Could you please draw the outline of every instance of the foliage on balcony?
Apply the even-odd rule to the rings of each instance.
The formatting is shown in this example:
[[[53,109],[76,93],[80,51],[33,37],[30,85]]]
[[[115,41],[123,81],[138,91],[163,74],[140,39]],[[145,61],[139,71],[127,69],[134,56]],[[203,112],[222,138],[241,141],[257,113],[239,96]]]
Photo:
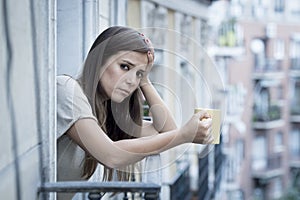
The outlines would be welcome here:
[[[256,108],[254,105],[253,122],[265,122],[277,120],[281,119],[281,107],[277,105],[270,105],[268,108],[268,109],[267,113],[260,113],[256,112]]]

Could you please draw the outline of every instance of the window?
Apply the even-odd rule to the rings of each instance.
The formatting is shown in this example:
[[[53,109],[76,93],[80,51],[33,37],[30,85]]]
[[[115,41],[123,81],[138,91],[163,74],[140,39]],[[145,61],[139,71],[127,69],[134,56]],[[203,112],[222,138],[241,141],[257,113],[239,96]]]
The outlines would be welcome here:
[[[64,1],[57,1],[57,45],[56,51],[57,59],[57,74],[68,74],[74,76],[78,75],[83,65],[83,61],[86,57],[88,51],[99,31],[98,29],[99,25],[99,20],[97,16],[99,15],[97,7],[98,1],[78,1],[74,2],[71,0],[66,0]]]
[[[270,112],[268,110],[269,108],[271,96],[270,98],[270,92],[268,88],[266,87],[262,87],[260,82],[257,82],[256,86],[255,87],[255,96],[254,113],[254,117],[255,115],[254,121],[268,121],[269,119],[268,113]]]
[[[300,130],[295,128],[293,129],[292,129],[289,136],[289,141],[290,139],[289,144],[290,144],[289,146],[290,156],[293,158],[299,158],[300,152]]]
[[[244,146],[245,146],[244,141],[243,139],[238,139],[236,142],[237,158],[237,162],[239,165],[239,167],[242,163],[244,159],[245,155],[245,151]]]
[[[113,25],[119,25],[125,26],[126,24],[127,18],[126,20],[127,12],[126,14],[127,5],[127,1],[121,0],[113,0],[108,2],[110,2],[110,11],[111,9],[110,16],[110,24]],[[102,6],[101,4],[100,6]]]
[[[191,71],[191,66],[187,61],[183,60],[180,63],[180,71],[179,76],[180,80],[179,89],[179,93],[178,91],[181,107],[182,124],[183,123],[184,123],[190,118],[195,106],[195,102],[190,101],[195,99],[194,98],[194,87],[193,89],[194,82],[193,75]]]
[[[280,131],[276,133],[274,139],[274,151],[277,152],[281,152],[283,149],[284,148],[283,143],[283,133]]]
[[[158,92],[162,99],[165,99],[165,93],[168,92],[168,87],[166,87],[165,74],[166,69],[164,66],[164,54],[163,50],[157,49],[155,49],[155,62],[150,74],[149,73],[150,79]]]
[[[272,196],[271,198],[273,199],[277,199],[281,197],[283,192],[282,190],[283,186],[282,180],[279,176],[279,178],[275,178],[272,184],[271,190],[270,193]]]
[[[262,188],[258,187],[254,189],[253,195],[253,199],[258,200],[264,200],[265,190]]]
[[[254,170],[262,170],[266,168],[267,166],[267,142],[265,136],[256,136],[253,143],[255,144],[251,145],[256,148],[252,148],[252,153],[253,157],[252,168]]]
[[[277,13],[283,13],[285,8],[284,3],[285,3],[284,0],[275,0],[274,7],[274,11]]]
[[[294,34],[291,36],[290,43],[290,68],[294,70],[300,69],[300,38],[300,34]]]
[[[264,121],[264,122],[268,121],[279,120],[281,117],[281,110],[280,99],[277,98],[281,96],[281,88],[280,90],[281,85],[279,81],[275,80],[258,80],[260,81],[256,81],[254,91],[255,98],[254,107],[254,116],[253,120],[256,121]]]
[[[290,113],[293,115],[300,115],[300,79],[298,78],[295,78],[291,79],[291,87],[290,94],[291,100]]]
[[[83,57],[83,51],[82,47],[83,39],[83,31],[82,22],[83,18],[82,7],[82,2],[73,2],[69,1],[57,1],[57,46],[56,50],[57,60],[57,74],[62,74],[77,75],[82,65]]]
[[[158,48],[165,48],[167,38],[166,35],[166,29],[164,28],[168,28],[167,13],[167,9],[147,1],[141,1],[141,21],[142,27],[147,27],[149,28],[144,28],[143,32],[154,42],[155,40],[155,47]]]

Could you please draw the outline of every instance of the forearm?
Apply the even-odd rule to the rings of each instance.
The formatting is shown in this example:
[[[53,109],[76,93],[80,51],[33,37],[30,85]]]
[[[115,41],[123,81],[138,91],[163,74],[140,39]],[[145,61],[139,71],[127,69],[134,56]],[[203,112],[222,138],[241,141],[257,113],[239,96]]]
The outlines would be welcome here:
[[[175,121],[171,113],[159,95],[154,87],[148,79],[146,82],[145,82],[141,85],[141,89],[149,106],[153,121],[153,125],[158,132],[163,132],[173,130],[177,128]]]
[[[142,159],[146,156],[159,153],[184,143],[190,142],[202,144],[212,143],[213,139],[211,133],[210,135],[212,120],[200,120],[209,117],[209,115],[203,111],[193,115],[189,122],[179,129],[168,131],[163,134],[158,134],[151,136],[134,139],[129,139],[117,141],[112,141],[99,126],[95,120],[87,118],[79,120],[65,133],[70,137],[87,152],[101,163],[112,168],[117,168],[132,164]]]
[[[182,130],[175,130],[169,131],[163,134],[159,134],[152,136],[134,139],[129,139],[112,142],[108,137],[102,130],[94,120],[88,119],[80,119],[68,130],[67,134],[79,145],[92,156],[96,159],[101,163],[112,168],[117,168],[121,167],[138,162],[148,155],[156,154],[181,144],[192,141],[192,139],[184,137],[184,134],[182,134]]]
[[[128,164],[136,162],[142,159],[147,156],[160,153],[176,146],[187,142],[183,136],[179,132],[179,130],[173,130],[161,134],[135,139],[126,140],[122,140],[114,142],[114,144],[117,148],[115,155],[119,157],[119,161],[118,166],[122,166],[124,164]]]

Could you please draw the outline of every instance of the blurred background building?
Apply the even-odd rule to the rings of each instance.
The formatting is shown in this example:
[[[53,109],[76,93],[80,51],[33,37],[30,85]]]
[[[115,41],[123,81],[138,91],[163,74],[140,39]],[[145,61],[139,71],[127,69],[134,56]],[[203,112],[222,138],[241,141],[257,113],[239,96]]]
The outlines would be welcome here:
[[[183,145],[161,154],[162,177],[160,199],[196,199],[200,200],[211,199],[237,200],[260,199],[298,199],[300,194],[300,27],[300,2],[296,0],[254,0],[211,1],[207,0],[167,0],[163,1],[153,0],[48,0],[42,1],[28,0],[20,2],[15,0],[2,0],[0,25],[1,29],[0,102],[0,151],[0,183],[1,199],[38,199],[38,190],[43,183],[56,181],[56,100],[55,78],[56,74],[68,73],[75,76],[79,73],[90,46],[98,34],[109,26],[117,25],[130,26],[149,36],[155,47],[156,56],[151,79],[162,97],[175,116],[178,125],[184,124],[192,115],[195,107],[205,107],[222,109],[223,119],[221,131],[221,144],[212,146],[198,145]],[[55,199],[53,193],[39,196],[45,199]]]

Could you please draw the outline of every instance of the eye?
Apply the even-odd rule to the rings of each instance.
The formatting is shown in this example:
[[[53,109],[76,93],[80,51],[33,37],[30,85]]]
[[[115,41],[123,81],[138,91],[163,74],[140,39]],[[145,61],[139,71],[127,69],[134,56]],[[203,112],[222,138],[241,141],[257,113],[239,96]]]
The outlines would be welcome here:
[[[127,71],[130,69],[128,65],[126,64],[122,64],[121,63],[120,68]]]
[[[138,78],[143,78],[144,77],[144,73],[141,71],[137,71],[136,75],[137,75]]]

